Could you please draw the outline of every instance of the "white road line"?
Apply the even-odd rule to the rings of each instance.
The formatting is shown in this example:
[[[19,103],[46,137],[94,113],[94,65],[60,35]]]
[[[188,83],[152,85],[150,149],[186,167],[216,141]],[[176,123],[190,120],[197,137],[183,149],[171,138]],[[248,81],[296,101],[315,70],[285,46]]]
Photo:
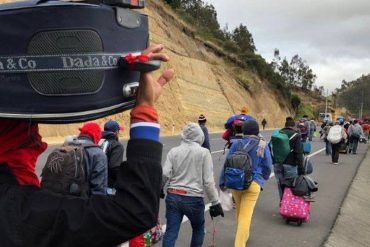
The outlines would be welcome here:
[[[308,156],[308,157],[312,157],[324,151],[326,149],[324,148],[321,149],[309,155]],[[205,205],[205,211],[206,213],[209,209],[211,205],[211,203],[209,203]],[[184,223],[188,221],[190,221],[189,220],[185,215],[181,223]],[[121,244],[120,247],[129,247],[129,244],[127,243],[123,243],[125,244]],[[211,152],[211,154],[214,154],[222,152],[225,150],[221,150],[217,151]],[[166,230],[166,224],[162,225],[163,232],[167,231]],[[274,177],[275,175],[273,171],[270,175],[270,178]]]
[[[309,158],[314,156],[324,151],[326,148],[323,148],[307,156],[308,158],[309,156]]]

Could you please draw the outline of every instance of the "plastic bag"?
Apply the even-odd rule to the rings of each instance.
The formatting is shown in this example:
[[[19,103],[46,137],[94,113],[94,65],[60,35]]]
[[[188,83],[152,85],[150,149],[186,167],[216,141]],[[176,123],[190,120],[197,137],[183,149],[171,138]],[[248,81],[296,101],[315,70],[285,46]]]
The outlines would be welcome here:
[[[161,223],[160,224],[160,220],[158,217],[157,225],[151,229],[151,243],[153,244],[157,243],[162,240],[164,234]]]
[[[317,138],[318,136],[318,132],[316,131],[315,130],[313,134],[314,138]]]
[[[232,194],[227,190],[224,191],[220,190],[220,201],[223,211],[229,211],[233,209],[233,207]]]

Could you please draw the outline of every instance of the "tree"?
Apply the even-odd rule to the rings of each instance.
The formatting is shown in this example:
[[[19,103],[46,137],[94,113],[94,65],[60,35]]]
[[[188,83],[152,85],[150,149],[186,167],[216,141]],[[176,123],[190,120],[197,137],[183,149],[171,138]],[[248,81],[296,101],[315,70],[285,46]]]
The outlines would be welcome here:
[[[281,61],[279,50],[275,48],[274,55],[274,59],[272,63],[271,63],[275,71],[277,71],[285,80],[288,84],[294,86],[299,87],[306,90],[312,90],[316,79],[316,76],[313,71],[306,63],[298,54],[294,55],[289,62],[286,57]]]
[[[291,104],[294,110],[297,112],[299,107],[301,103],[301,100],[298,95],[292,94],[291,100]]]
[[[256,49],[252,35],[248,30],[246,25],[240,24],[239,27],[235,28],[232,34],[232,38],[239,47],[243,53],[245,53],[249,52],[253,53],[257,50]]]
[[[363,112],[363,116],[370,116],[370,74],[366,76],[364,74],[359,78],[351,82],[347,82],[343,80],[340,88],[335,90],[336,94],[337,104],[343,107],[345,107],[357,117],[362,107]]]

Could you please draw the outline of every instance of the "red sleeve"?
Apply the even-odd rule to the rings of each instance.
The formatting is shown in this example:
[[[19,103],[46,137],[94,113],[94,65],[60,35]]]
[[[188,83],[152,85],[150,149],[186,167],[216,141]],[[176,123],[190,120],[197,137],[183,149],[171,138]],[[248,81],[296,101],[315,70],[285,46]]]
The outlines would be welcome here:
[[[228,141],[230,137],[231,133],[231,129],[228,129],[223,133],[222,138],[227,141]]]

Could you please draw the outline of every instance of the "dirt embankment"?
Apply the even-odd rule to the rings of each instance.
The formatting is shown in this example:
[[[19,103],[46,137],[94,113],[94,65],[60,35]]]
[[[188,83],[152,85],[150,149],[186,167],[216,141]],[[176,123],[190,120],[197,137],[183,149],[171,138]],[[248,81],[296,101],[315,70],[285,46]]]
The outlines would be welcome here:
[[[269,83],[260,80],[257,75],[249,71],[242,71],[243,77],[250,85],[248,91],[239,83],[234,73],[237,69],[235,64],[227,63],[220,57],[220,53],[195,36],[190,27],[185,24],[164,4],[160,1],[147,1],[147,8],[143,11],[150,16],[150,34],[152,43],[163,43],[166,48],[166,53],[170,56],[171,60],[164,68],[170,67],[175,69],[176,75],[169,85],[165,88],[161,97],[157,104],[161,124],[162,134],[178,134],[185,123],[191,121],[196,121],[199,114],[205,114],[208,120],[207,125],[211,132],[221,131],[224,123],[229,116],[237,114],[242,106],[247,105],[250,110],[250,114],[255,116],[260,121],[266,117],[269,127],[279,127],[283,125],[286,116],[291,114],[288,104],[277,103],[280,96],[273,91]],[[72,124],[70,125],[41,125],[40,129],[44,137],[60,137],[70,134],[78,134],[78,127],[82,124]],[[97,120],[102,126],[106,119],[115,119],[125,126],[129,126],[129,115],[127,111],[104,119]]]

